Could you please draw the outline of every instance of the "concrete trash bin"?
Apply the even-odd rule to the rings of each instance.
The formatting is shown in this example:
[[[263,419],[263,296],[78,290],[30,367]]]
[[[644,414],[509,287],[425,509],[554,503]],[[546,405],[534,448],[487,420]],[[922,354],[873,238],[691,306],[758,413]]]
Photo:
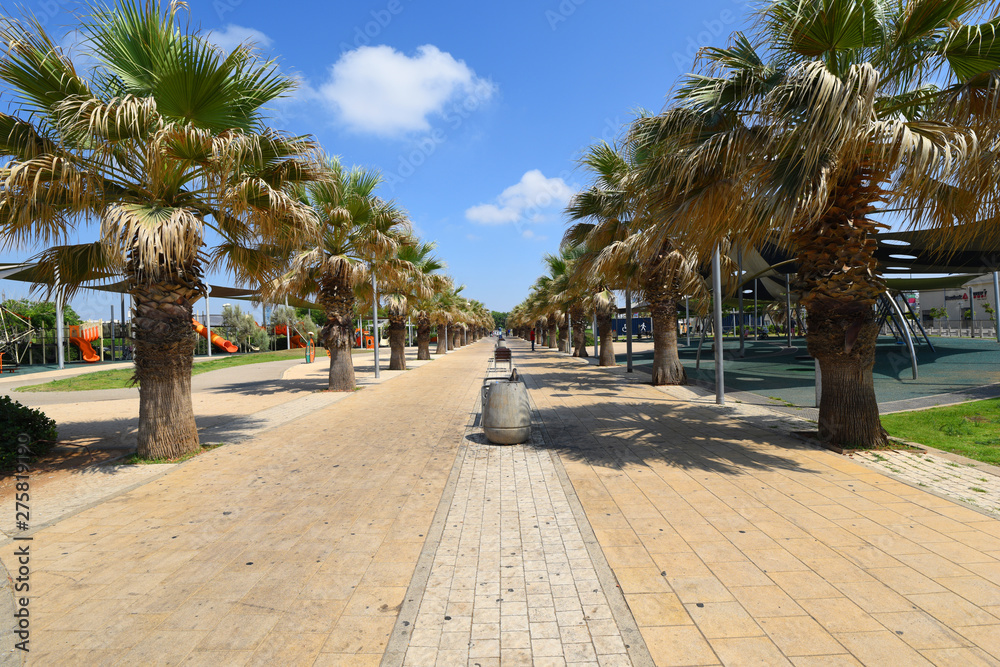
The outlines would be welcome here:
[[[483,429],[487,439],[494,444],[508,445],[522,443],[530,440],[530,406],[526,387],[524,383],[519,381],[500,381],[490,385],[483,408]]]

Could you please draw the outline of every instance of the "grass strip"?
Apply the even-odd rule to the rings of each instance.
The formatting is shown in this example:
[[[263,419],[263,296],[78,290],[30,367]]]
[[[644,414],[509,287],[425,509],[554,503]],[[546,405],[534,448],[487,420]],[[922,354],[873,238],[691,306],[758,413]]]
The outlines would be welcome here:
[[[957,454],[978,461],[1000,466],[1000,397],[956,405],[885,415],[881,418],[883,425],[892,436]]]
[[[123,368],[82,374],[78,376],[56,380],[40,384],[20,387],[14,390],[20,392],[55,392],[82,391],[127,388],[131,386],[132,368]],[[304,359],[304,349],[293,349],[273,352],[242,354],[193,363],[192,374],[194,375],[236,366],[294,359]],[[326,359],[326,355],[317,354],[316,364]]]

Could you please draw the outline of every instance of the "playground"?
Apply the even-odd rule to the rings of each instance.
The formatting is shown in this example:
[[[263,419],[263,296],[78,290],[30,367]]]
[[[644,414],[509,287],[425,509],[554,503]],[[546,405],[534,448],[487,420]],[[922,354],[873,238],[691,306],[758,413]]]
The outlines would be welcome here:
[[[876,394],[884,412],[905,408],[902,402],[942,395],[973,392],[1000,382],[1000,344],[991,339],[930,337],[934,351],[925,343],[915,347],[918,365],[917,379],[913,379],[910,357],[906,347],[891,337],[880,337],[873,372]],[[739,353],[740,343],[737,337],[726,338],[723,344],[726,391],[751,392],[780,405],[815,408],[815,365],[807,350],[804,338],[793,338],[793,347],[788,349],[785,337],[772,337],[767,340],[745,340],[743,357]],[[705,343],[698,360],[697,339],[688,347],[682,336],[679,342],[679,355],[690,381],[714,387],[715,365],[711,339]],[[633,341],[633,363],[637,372],[649,373],[653,360],[652,342]],[[615,348],[617,361],[621,366],[627,363],[624,339],[620,339]],[[941,396],[941,403],[950,402],[947,396]],[[986,392],[982,397],[996,394]]]

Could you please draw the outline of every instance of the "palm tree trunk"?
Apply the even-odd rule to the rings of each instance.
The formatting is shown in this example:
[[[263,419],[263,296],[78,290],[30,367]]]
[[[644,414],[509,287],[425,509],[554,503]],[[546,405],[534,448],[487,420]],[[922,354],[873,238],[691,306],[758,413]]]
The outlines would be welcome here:
[[[568,321],[567,323],[565,315],[560,321],[558,325],[558,350],[561,352],[571,352],[568,348],[569,330]]]
[[[130,275],[131,291],[135,306],[134,317],[135,368],[134,379],[139,385],[138,456],[149,459],[173,459],[198,450],[200,446],[191,397],[191,374],[195,339],[192,329],[192,303],[202,291],[200,280],[147,284]]]
[[[599,366],[615,366],[616,364],[613,342],[613,318],[609,315],[602,314],[598,316],[598,327],[600,339],[600,351]]]
[[[556,340],[557,334],[557,323],[553,322],[548,324],[547,343],[546,347],[551,349],[557,346]]]
[[[450,331],[449,334],[450,339],[449,344],[449,350],[454,350],[460,346],[460,334],[456,327],[454,331]]]
[[[571,311],[572,322],[573,346],[572,356],[577,357],[589,357],[586,344],[586,323],[582,308],[576,308]]]
[[[431,360],[430,347],[431,324],[429,318],[421,317],[417,319],[417,338],[416,336],[418,350],[417,355],[417,360]]]
[[[469,344],[469,333],[467,329],[463,329],[462,332],[462,343],[460,343],[464,346]]]
[[[446,326],[442,324],[437,324],[437,344],[435,354],[445,354],[448,349],[448,342],[446,332]]]
[[[406,329],[405,314],[401,317],[390,315],[388,316],[389,321],[388,334],[390,349],[390,361],[389,370],[406,370],[405,343]]]
[[[679,359],[677,341],[677,316],[676,301],[680,289],[671,289],[671,285],[661,271],[653,271],[648,277],[643,290],[647,299],[651,313],[654,354],[651,384],[655,386],[666,385],[686,384],[686,375],[684,367]]]
[[[352,317],[355,298],[348,277],[342,272],[335,275],[324,275],[321,280],[319,300],[324,307],[327,320],[320,333],[320,340],[330,353],[330,366],[328,378],[328,390],[333,391],[354,391],[356,383],[352,357],[353,326]]]
[[[797,234],[795,238],[800,266],[798,287],[803,293],[801,301],[808,313],[807,347],[811,355],[819,361],[822,377],[822,392],[818,422],[820,439],[844,447],[878,447],[888,444],[888,437],[880,422],[872,375],[878,334],[874,306],[883,289],[874,257],[877,244],[874,238],[876,223],[865,216],[874,209],[870,203],[881,200],[881,192],[872,169],[863,165],[834,191],[827,216]]]

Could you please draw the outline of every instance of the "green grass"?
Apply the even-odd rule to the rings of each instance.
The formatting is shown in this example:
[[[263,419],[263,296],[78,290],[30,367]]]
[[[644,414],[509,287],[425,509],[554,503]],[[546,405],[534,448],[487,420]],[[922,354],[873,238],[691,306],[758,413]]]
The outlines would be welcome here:
[[[56,380],[46,383],[21,387],[14,390],[20,392],[53,392],[80,391],[127,388],[131,386],[132,369],[128,368],[87,373],[75,377]],[[279,351],[236,355],[209,361],[197,362],[193,365],[192,376],[229,367],[293,359],[304,359],[304,349],[280,350]],[[317,353],[316,364],[321,362],[320,353]],[[324,353],[321,359],[327,359]]]
[[[882,423],[890,435],[960,455],[989,464],[1000,465],[1000,399],[989,399],[952,406],[933,408],[925,410],[892,414],[883,416]]]

